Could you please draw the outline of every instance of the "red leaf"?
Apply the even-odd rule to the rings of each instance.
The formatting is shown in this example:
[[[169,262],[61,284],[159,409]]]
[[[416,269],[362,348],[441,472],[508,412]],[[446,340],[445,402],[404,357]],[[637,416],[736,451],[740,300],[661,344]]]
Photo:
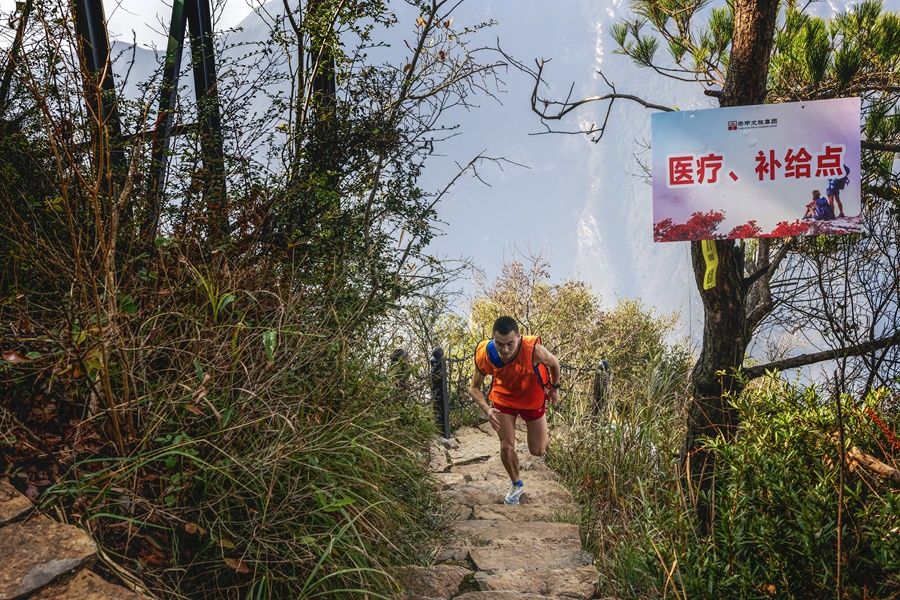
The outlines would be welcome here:
[[[12,363],[18,363],[27,362],[28,359],[16,351],[4,351],[2,354],[2,360]]]

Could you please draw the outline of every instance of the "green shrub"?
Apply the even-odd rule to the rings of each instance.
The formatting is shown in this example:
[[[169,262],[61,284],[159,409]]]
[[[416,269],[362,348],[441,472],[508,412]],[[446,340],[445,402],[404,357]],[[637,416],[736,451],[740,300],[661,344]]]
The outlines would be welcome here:
[[[709,538],[698,535],[693,514],[681,487],[675,460],[677,435],[648,436],[635,425],[650,429],[661,421],[636,415],[631,428],[596,428],[578,456],[566,456],[566,443],[561,444],[554,463],[571,483],[576,476],[598,480],[595,486],[582,488],[579,495],[601,509],[590,517],[597,522],[587,529],[598,538],[591,543],[600,550],[601,586],[605,592],[631,598],[659,598],[669,594],[681,598],[823,598],[833,596],[838,585],[836,578],[840,463],[835,402],[810,390],[800,390],[777,379],[764,379],[735,401],[743,420],[735,442],[709,441],[717,460],[714,529]],[[900,591],[900,495],[893,485],[851,462],[844,478],[841,533],[842,553],[841,589],[845,598],[894,598]],[[862,403],[843,397],[847,448],[855,447],[896,466],[896,449],[892,449],[865,409],[874,406],[885,408],[884,394],[871,396]],[[651,453],[655,439],[670,440],[664,452]],[[678,432],[672,421],[664,421],[656,431]],[[897,415],[893,412],[888,425],[896,431]]]

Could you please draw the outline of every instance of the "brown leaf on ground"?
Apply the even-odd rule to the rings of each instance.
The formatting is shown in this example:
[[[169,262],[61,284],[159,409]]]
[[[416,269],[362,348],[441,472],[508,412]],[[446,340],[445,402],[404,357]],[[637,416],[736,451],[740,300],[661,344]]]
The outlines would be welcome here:
[[[222,559],[225,563],[225,564],[239,573],[244,574],[250,573],[250,570],[242,560],[238,559],[228,558],[227,557]]]
[[[204,529],[195,523],[190,522],[186,522],[183,526],[184,531],[189,534],[192,535],[199,533],[201,535],[205,533]]]
[[[16,351],[3,351],[1,356],[4,361],[9,362],[14,364],[19,363],[28,362],[28,359],[18,352]]]

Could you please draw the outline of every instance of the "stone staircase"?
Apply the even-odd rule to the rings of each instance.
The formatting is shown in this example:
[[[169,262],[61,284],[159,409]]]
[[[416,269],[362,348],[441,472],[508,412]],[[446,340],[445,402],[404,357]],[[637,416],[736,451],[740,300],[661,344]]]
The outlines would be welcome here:
[[[0,574],[0,600],[14,600],[27,598],[33,600],[144,600],[144,598],[122,587],[109,583],[88,569],[97,556],[97,547],[88,534],[78,527],[59,523],[41,514],[34,514],[32,503],[8,483],[0,479]]]
[[[593,599],[597,577],[592,557],[583,550],[579,536],[578,509],[568,492],[558,484],[553,473],[540,461],[533,460],[527,452],[524,429],[517,431],[517,449],[520,458],[525,491],[519,506],[506,506],[502,501],[510,482],[499,458],[499,441],[488,423],[476,428],[461,428],[453,439],[434,446],[430,468],[453,519],[449,538],[437,549],[435,565],[430,567],[405,567],[397,570],[396,575],[406,589],[406,600],[531,600],[551,598]]]

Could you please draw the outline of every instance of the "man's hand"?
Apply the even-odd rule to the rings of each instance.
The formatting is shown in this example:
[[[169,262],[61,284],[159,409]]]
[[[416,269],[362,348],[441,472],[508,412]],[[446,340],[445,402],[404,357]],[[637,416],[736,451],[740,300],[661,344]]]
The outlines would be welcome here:
[[[558,389],[551,386],[547,394],[548,400],[551,405],[555,405],[559,402],[558,393]]]
[[[500,412],[495,408],[491,406],[488,410],[487,415],[493,429],[498,432],[500,431],[500,423],[497,414]]]

